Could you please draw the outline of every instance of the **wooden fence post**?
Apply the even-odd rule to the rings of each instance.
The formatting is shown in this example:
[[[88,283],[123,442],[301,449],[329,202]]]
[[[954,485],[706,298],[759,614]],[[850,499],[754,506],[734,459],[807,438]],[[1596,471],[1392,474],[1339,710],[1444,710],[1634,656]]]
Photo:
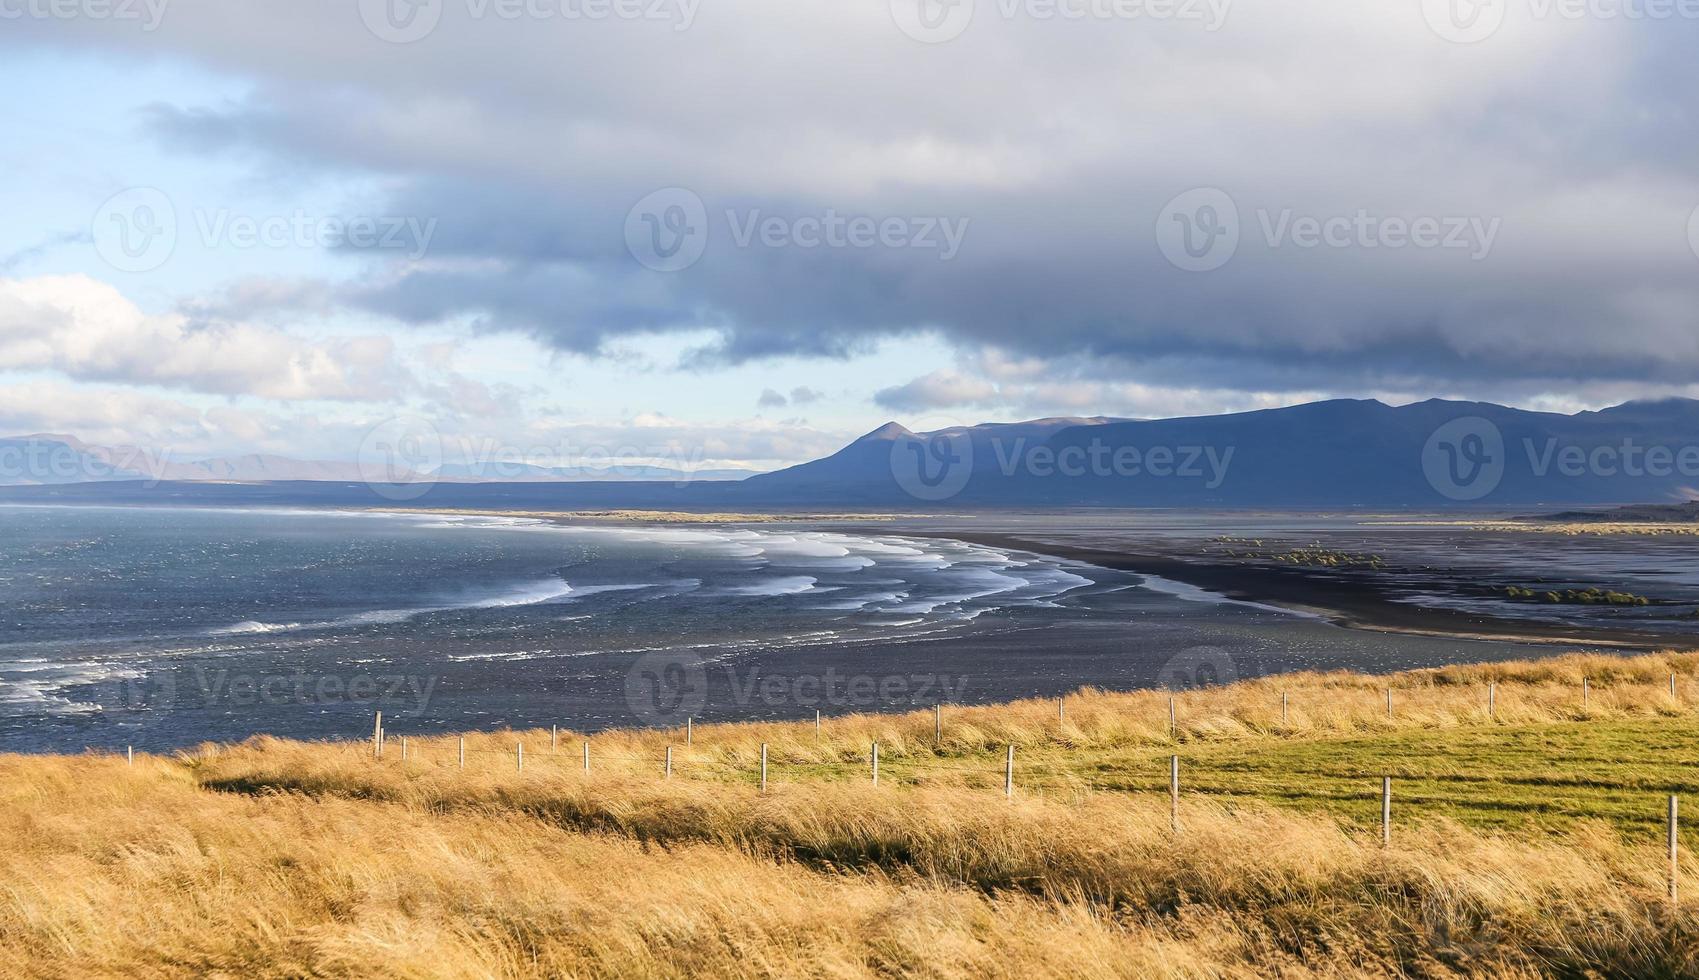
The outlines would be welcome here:
[[[1288,723],[1288,697],[1287,692],[1282,691],[1282,725]]]
[[[1669,676],[1669,692],[1672,699],[1677,698],[1676,687],[1676,674],[1672,672]]]
[[[1007,751],[1005,774],[1005,796],[1012,798],[1015,749],[1015,745],[1009,744]]]
[[[1392,781],[1391,776],[1385,776],[1383,780],[1382,805],[1382,838],[1383,848],[1390,845]]]
[[[1057,697],[1057,715],[1058,723],[1061,724],[1065,718],[1064,697]]]
[[[1589,679],[1584,676],[1583,679],[1583,706],[1585,710],[1589,703],[1590,688]]]
[[[1393,715],[1392,690],[1389,686],[1385,691],[1386,711],[1387,717],[1391,718]]]
[[[935,704],[934,717],[934,737],[935,745],[941,745],[941,703]]]
[[[382,710],[376,712],[372,740],[374,758],[381,758]]]
[[[876,740],[871,745],[871,779],[872,785],[877,786],[879,777],[879,746]]]
[[[553,725],[551,728],[550,753],[552,755],[556,754],[558,735],[558,725]]]
[[[129,767],[133,768],[134,762],[133,744],[127,747],[127,759]]]
[[[1677,900],[1678,844],[1678,796],[1670,795],[1668,803],[1668,848],[1669,870],[1668,898],[1673,905]]]
[[[672,775],[673,767],[673,747],[669,744],[665,750],[665,778],[670,779]]]
[[[693,717],[687,717],[686,722],[686,743],[688,747],[693,745]]]
[[[400,761],[405,762],[408,756],[408,740],[406,736],[401,736],[401,750]]]
[[[465,738],[463,735],[458,738],[458,768],[464,771],[465,765]]]
[[[817,708],[815,722],[815,738],[816,744],[819,744],[821,737],[821,730],[822,726],[821,715],[821,711]]]
[[[1175,697],[1171,694],[1169,698],[1168,709],[1169,707],[1170,737],[1174,739],[1177,735],[1177,720],[1175,702]]]
[[[1178,755],[1171,755],[1170,780],[1171,812],[1171,830],[1177,834],[1180,828],[1179,817],[1179,792],[1180,778],[1179,759]]]
[[[583,771],[587,774],[591,771],[591,762],[590,743],[587,738],[582,744]]]
[[[761,787],[760,791],[763,795],[767,792],[768,782],[768,743],[761,743],[761,769],[760,773]]]
[[[516,742],[516,771],[523,772],[523,746],[522,742]]]
[[[1489,681],[1489,717],[1496,720],[1496,681]]]

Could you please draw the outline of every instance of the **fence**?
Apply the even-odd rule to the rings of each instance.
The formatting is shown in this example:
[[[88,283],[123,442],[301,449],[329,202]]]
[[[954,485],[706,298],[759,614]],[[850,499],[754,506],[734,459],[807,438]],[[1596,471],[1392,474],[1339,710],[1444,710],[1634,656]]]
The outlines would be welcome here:
[[[575,768],[590,775],[599,761],[653,768],[659,778],[668,780],[697,771],[753,781],[762,795],[768,793],[773,769],[796,769],[813,776],[863,774],[870,786],[879,787],[882,768],[899,776],[946,772],[975,778],[989,790],[1000,775],[1004,797],[1013,799],[1017,790],[1043,792],[1055,789],[1139,792],[1148,788],[1140,783],[1147,773],[1098,769],[1099,777],[1107,774],[1114,779],[1092,779],[1041,765],[1018,769],[1017,745],[1007,744],[1000,753],[1002,765],[974,764],[973,759],[882,755],[879,741],[870,741],[866,755],[859,759],[772,759],[767,742],[760,743],[758,764],[679,756],[670,742],[653,755],[593,753],[592,738],[582,738]],[[457,736],[453,758],[458,770],[465,771],[469,759],[500,760],[520,775],[540,768],[558,770],[568,767],[567,757],[560,755],[560,726],[550,726],[547,755],[527,758],[523,739],[515,740],[511,751],[468,748],[466,735]],[[1669,898],[1676,901],[1679,842],[1679,794],[1670,793],[1663,813],[1669,856]],[[1386,774],[1379,776],[1380,839],[1382,846],[1392,846],[1394,825],[1394,776]],[[1179,754],[1169,755],[1167,787],[1172,833],[1181,834],[1182,759]],[[374,719],[368,757],[382,763],[390,737],[379,711]],[[686,750],[713,750],[703,746],[693,718],[686,718],[680,730]],[[931,719],[934,748],[942,748],[945,732],[944,705],[934,705]],[[442,765],[440,758],[425,760],[409,746],[407,736],[399,736],[399,761]],[[1484,699],[1486,719],[1498,719],[1498,683],[1489,680]],[[1180,732],[1178,698],[1167,697],[1167,729],[1172,738]],[[1065,698],[1056,699],[1057,733],[1068,723]],[[1292,700],[1284,689],[1279,697],[1279,711],[1283,724],[1289,718]],[[1581,679],[1580,704],[1588,706],[1594,690],[1589,678]],[[816,744],[822,740],[825,720],[817,710],[813,724]],[[1394,718],[1395,706],[1391,687],[1384,693],[1386,716]],[[1677,697],[1676,674],[1669,675],[1669,696]],[[135,766],[133,747],[125,748],[128,766]],[[359,743],[345,742],[342,747],[353,750]],[[1365,784],[1365,798],[1373,798]]]

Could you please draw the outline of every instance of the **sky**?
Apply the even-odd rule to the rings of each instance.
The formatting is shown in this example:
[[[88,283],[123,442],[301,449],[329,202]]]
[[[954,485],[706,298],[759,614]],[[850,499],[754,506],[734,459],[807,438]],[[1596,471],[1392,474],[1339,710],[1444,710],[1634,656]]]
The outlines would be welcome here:
[[[345,461],[384,427],[428,428],[457,456],[493,453],[556,464],[610,458],[763,470],[822,455],[891,419],[916,429],[1062,415],[1160,417],[1252,410],[1332,397],[1465,398],[1568,413],[1648,396],[1699,395],[1699,0],[195,0],[0,0],[0,386],[0,434],[52,431],[192,456],[260,452]]]

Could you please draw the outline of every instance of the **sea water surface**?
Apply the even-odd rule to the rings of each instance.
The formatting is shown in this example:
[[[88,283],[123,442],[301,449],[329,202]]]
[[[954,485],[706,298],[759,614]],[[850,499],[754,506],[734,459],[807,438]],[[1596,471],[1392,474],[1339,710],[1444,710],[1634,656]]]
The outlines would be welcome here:
[[[1059,694],[1088,684],[1114,688],[1209,682],[1310,667],[1396,668],[1528,653],[1512,645],[1352,632],[1273,608],[1229,602],[1187,586],[1050,558],[955,541],[781,526],[570,526],[525,519],[394,513],[186,508],[0,507],[0,751],[164,749],[263,733],[302,738],[361,738],[380,709],[393,733],[555,726],[582,730],[703,720],[792,718]]]

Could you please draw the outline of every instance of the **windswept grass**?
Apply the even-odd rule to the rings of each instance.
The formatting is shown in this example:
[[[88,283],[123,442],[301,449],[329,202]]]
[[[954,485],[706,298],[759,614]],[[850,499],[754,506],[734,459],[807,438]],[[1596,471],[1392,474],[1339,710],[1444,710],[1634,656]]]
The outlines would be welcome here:
[[[680,732],[611,732],[592,737],[592,772],[582,772],[578,736],[565,734],[551,756],[548,731],[468,736],[468,767],[458,767],[456,738],[412,739],[403,763],[395,732],[381,761],[362,743],[310,744],[266,738],[164,758],[0,758],[0,975],[521,976],[581,975],[906,976],[1699,976],[1699,873],[1682,848],[1679,905],[1670,905],[1660,819],[1666,793],[1694,791],[1699,654],[1629,658],[1579,657],[1376,676],[1299,674],[1180,694],[1170,735],[1167,694],[1083,692],[1067,699],[1059,722],[1054,701],[945,711],[943,740],[934,743],[932,714],[830,718],[816,743],[813,723],[699,726],[688,750]],[[1397,777],[1394,842],[1380,845],[1376,791],[1381,773]],[[1178,834],[1170,828],[1165,772],[1168,755],[1182,755],[1185,789]],[[1004,798],[1001,760],[1016,744],[1018,792]],[[885,767],[876,788],[867,776],[867,743],[879,740]],[[764,742],[773,764],[769,792],[759,793],[754,770]],[[662,778],[661,757],[674,744],[675,776]],[[514,742],[527,744],[525,772],[513,763]]]

